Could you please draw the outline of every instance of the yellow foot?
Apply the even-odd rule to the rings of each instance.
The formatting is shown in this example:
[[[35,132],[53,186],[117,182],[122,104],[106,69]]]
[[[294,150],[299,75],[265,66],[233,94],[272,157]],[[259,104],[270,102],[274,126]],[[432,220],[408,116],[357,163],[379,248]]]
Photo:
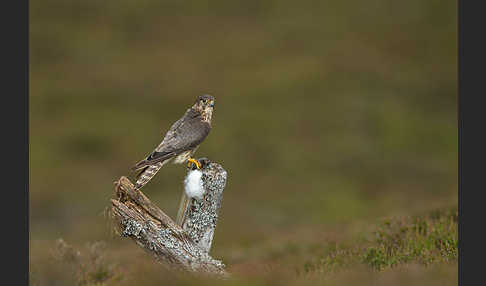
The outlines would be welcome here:
[[[201,164],[200,162],[195,159],[191,158],[189,159],[188,160],[187,166],[190,167],[192,166],[190,165],[194,163],[195,164],[197,169],[200,169],[202,165]]]

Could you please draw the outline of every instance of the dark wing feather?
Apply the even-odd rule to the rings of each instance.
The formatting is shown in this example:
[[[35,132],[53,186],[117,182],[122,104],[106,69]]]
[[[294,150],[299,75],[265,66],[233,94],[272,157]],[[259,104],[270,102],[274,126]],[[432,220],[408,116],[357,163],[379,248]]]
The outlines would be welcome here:
[[[138,170],[139,169],[144,168],[143,171],[147,167],[154,164],[165,160],[177,155],[176,153],[172,152],[160,152],[154,151],[145,159],[139,162],[134,166],[132,167],[132,171]]]
[[[173,124],[161,143],[159,145],[148,157],[135,165],[131,170],[136,170],[171,158],[185,151],[193,149],[199,145],[207,136],[210,130],[210,125],[201,118],[200,114],[192,109],[189,109],[182,118]]]

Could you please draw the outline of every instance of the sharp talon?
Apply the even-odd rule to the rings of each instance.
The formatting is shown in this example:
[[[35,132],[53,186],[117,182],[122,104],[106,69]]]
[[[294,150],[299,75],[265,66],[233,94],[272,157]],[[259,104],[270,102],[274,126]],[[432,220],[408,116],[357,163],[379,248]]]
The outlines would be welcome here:
[[[193,163],[194,164],[195,164],[197,169],[200,169],[202,165],[201,164],[200,162],[194,159],[190,158],[189,160],[188,158],[188,165],[186,166],[191,167]]]

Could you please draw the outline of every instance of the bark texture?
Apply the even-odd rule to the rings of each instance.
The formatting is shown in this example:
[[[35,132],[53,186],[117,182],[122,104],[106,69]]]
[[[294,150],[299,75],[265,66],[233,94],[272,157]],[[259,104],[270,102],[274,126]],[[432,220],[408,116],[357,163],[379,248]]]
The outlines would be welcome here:
[[[213,239],[214,233],[218,219],[219,210],[221,206],[223,195],[223,191],[226,185],[227,173],[220,165],[212,163],[209,167],[203,168],[202,173],[202,181],[205,192],[202,198],[190,198],[184,191],[182,195],[180,207],[178,214],[177,222],[196,244],[197,244],[204,250],[209,253]]]
[[[115,199],[112,199],[111,215],[118,233],[123,237],[129,237],[141,247],[154,256],[156,260],[172,268],[194,272],[223,275],[227,275],[224,269],[225,265],[220,261],[212,258],[209,253],[222,200],[222,196],[226,183],[227,173],[221,166],[206,159],[201,170],[203,174],[201,178],[205,190],[203,198],[190,198],[183,194],[178,218],[183,223],[177,224],[159,208],[155,205],[139,190],[135,190],[133,185],[127,177],[121,177],[115,184]]]

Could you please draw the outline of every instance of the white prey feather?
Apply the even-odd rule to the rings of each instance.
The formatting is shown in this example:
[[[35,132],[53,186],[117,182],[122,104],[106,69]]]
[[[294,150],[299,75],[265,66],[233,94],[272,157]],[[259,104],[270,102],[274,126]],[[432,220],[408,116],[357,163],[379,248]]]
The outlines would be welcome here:
[[[192,198],[202,199],[205,192],[203,185],[202,178],[202,172],[199,170],[194,170],[189,172],[184,181],[185,194],[189,197]]]

